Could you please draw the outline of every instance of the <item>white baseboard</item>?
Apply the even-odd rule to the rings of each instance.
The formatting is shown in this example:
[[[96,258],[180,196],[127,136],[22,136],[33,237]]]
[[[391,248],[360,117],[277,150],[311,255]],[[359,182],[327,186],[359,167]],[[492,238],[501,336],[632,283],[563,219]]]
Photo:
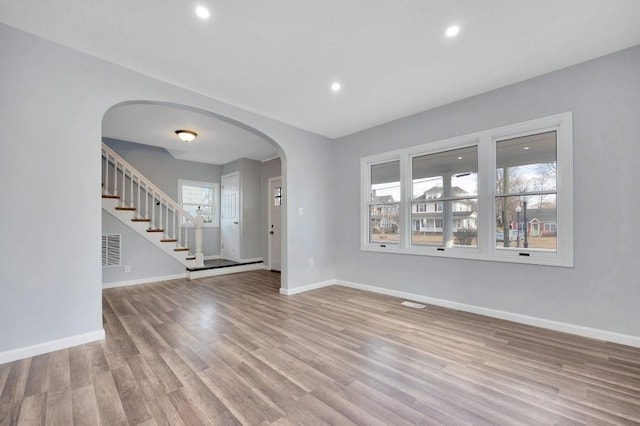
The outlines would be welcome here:
[[[37,344],[8,351],[0,352],[0,364],[2,364],[47,353],[104,339],[105,337],[105,333],[103,329],[100,330],[68,337],[60,339]]]
[[[256,270],[266,269],[262,263],[257,263],[255,264],[242,265],[226,267],[210,269],[193,271],[187,271],[186,277],[190,280],[193,279],[209,277],[214,276],[231,274]]]
[[[214,260],[221,259],[221,256],[219,255],[210,255],[208,256],[204,256],[204,260]]]
[[[136,285],[170,280],[177,279],[186,278],[188,274],[184,273],[179,274],[163,276],[143,278],[139,279],[107,283],[103,283],[103,289],[113,288],[120,287]]]
[[[335,280],[337,285],[368,291],[400,298],[482,315],[490,317],[502,319],[514,322],[567,333],[590,338],[636,347],[640,347],[640,336],[629,335],[545,319],[504,311],[439,299],[411,293],[399,291],[363,284],[340,280]]]
[[[289,289],[281,287],[279,293],[285,295],[292,295],[304,292],[321,288],[337,284],[336,280],[332,279],[333,280],[328,280]]]

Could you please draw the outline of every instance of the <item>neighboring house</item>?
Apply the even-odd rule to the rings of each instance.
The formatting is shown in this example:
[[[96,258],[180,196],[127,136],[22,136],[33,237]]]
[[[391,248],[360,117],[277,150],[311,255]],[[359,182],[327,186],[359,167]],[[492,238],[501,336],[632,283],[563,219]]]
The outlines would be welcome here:
[[[557,216],[556,207],[546,208],[527,209],[527,234],[532,237],[545,236],[557,236]],[[520,221],[520,230],[524,232],[524,214],[521,214]],[[518,229],[516,222],[512,222],[510,226],[514,230]]]
[[[373,190],[372,197],[372,203],[370,215],[372,226],[371,230],[375,233],[395,232],[398,226],[399,210],[399,205],[395,203],[392,195],[377,195],[375,190]]]
[[[424,192],[424,194],[414,199],[412,206],[412,229],[414,232],[427,233],[441,233],[443,229],[443,213],[444,201],[439,200],[443,195],[443,187],[436,186]],[[455,200],[449,202],[452,204],[453,226],[453,233],[460,229],[476,229],[476,221],[475,202],[468,200]],[[451,196],[456,197],[464,196],[468,194],[466,191],[456,186],[451,189]]]

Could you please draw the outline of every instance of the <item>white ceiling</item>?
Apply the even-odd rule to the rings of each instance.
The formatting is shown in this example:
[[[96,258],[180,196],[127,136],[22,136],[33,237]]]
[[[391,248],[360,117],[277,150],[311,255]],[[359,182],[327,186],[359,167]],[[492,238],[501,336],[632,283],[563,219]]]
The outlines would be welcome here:
[[[331,138],[334,138],[626,48],[640,44],[640,0],[625,0],[272,0],[266,1],[200,0],[210,8],[213,16],[206,23],[194,15],[195,1],[123,0],[0,0],[0,21],[7,24],[157,78]],[[461,25],[459,37],[447,40],[443,33],[450,24]],[[344,89],[336,95],[328,89],[332,81],[339,80]]]
[[[279,156],[276,149],[271,143],[261,137],[239,127],[212,116],[185,109],[149,103],[119,105],[106,112],[102,124],[102,133],[104,137],[155,146],[164,148],[176,159],[223,165],[242,157],[261,161]],[[179,140],[174,132],[180,129],[195,131],[198,135],[193,142],[185,143]]]

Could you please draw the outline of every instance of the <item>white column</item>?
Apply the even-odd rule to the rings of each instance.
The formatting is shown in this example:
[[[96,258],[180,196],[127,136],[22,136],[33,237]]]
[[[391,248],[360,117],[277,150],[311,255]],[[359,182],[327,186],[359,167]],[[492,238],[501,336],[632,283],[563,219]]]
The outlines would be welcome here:
[[[203,212],[199,207],[196,212],[197,214],[195,221],[196,228],[195,229],[195,257],[196,267],[204,267],[203,242]]]
[[[444,247],[449,248],[453,247],[454,238],[453,235],[453,221],[452,202],[443,202],[442,210],[443,212],[443,239]],[[443,198],[451,197],[451,174],[443,174]]]

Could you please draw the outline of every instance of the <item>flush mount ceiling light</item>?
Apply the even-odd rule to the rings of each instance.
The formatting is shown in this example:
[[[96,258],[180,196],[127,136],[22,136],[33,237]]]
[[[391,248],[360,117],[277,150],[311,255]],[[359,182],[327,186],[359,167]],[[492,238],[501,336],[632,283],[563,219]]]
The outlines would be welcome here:
[[[454,37],[459,34],[460,28],[460,27],[456,25],[448,27],[445,33],[447,37]]]
[[[331,89],[333,92],[337,92],[341,90],[341,84],[338,82],[333,82],[331,85]]]
[[[176,130],[175,133],[180,140],[186,143],[192,142],[196,137],[198,133],[188,130]]]
[[[210,13],[208,9],[206,7],[202,6],[198,6],[195,10],[197,16],[204,20],[205,20],[209,19],[210,15]]]

